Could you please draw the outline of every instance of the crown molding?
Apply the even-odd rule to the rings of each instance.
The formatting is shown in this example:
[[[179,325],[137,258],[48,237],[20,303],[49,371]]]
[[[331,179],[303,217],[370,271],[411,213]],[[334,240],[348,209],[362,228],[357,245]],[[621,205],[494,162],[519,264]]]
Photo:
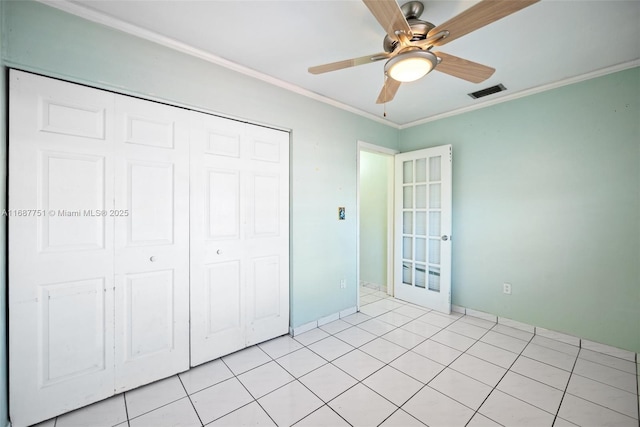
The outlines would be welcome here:
[[[456,109],[414,121],[402,124],[395,123],[387,119],[356,108],[268,75],[249,68],[157,33],[126,22],[111,16],[65,0],[35,0],[41,3],[88,20],[135,36],[231,70],[306,97],[360,116],[385,125],[395,129],[402,130],[498,104],[602,76],[640,66],[640,59],[634,60],[540,86],[514,93],[498,98],[476,103],[474,105]]]
[[[631,61],[604,68],[591,72],[558,81],[518,92],[501,97],[474,104],[474,105],[453,110],[397,126],[401,130],[409,128],[442,119],[462,114],[494,105],[554,89],[613,73],[640,66],[640,59]]]
[[[36,0],[41,3],[82,18],[123,32],[155,43],[171,49],[206,61],[289,91],[380,123],[396,129],[400,129],[400,125],[381,117],[361,110],[287,82],[238,64],[213,54],[154,32],[126,22],[106,14],[93,10],[81,5],[65,0]]]

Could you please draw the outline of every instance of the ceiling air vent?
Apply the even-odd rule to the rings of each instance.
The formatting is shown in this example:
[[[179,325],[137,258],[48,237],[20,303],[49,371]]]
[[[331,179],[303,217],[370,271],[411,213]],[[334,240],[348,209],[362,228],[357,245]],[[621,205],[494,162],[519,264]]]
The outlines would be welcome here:
[[[503,84],[499,84],[495,86],[494,86],[468,94],[471,98],[476,99],[480,98],[496,93],[507,90],[506,89],[506,88]]]

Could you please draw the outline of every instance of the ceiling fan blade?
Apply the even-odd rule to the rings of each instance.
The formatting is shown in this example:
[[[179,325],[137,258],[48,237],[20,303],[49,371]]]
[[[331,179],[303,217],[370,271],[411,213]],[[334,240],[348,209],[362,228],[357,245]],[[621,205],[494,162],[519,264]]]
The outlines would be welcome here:
[[[385,103],[391,101],[395,96],[401,84],[401,82],[395,80],[390,77],[385,78],[385,83],[377,99],[376,103],[379,104]]]
[[[469,8],[451,19],[429,31],[428,36],[434,35],[441,31],[449,31],[448,36],[433,43],[434,46],[441,46],[480,28],[527,7],[539,1],[540,0],[484,0]]]
[[[399,40],[396,31],[400,31],[407,35],[408,40],[412,38],[412,33],[411,28],[396,1],[397,0],[362,0],[392,40]]]
[[[370,63],[389,58],[394,55],[389,53],[384,52],[380,53],[335,62],[317,66],[309,67],[308,70],[311,74],[319,74],[351,67]]]
[[[435,68],[436,70],[473,83],[480,83],[492,76],[496,69],[464,59],[441,52],[432,52],[442,60]]]

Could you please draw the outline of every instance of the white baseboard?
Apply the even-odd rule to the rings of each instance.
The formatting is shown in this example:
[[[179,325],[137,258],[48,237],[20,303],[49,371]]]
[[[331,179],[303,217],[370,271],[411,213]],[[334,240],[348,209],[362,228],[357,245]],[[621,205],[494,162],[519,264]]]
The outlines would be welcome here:
[[[360,281],[360,285],[364,287],[365,287],[379,291],[385,292],[388,290],[387,289],[386,285],[379,284],[371,282],[364,281]]]
[[[483,320],[486,320],[495,323],[497,323],[498,319],[496,315],[494,315],[484,312],[467,308],[466,309],[466,315],[479,318]]]
[[[458,313],[464,313],[468,316],[476,317],[481,319],[499,323],[499,324],[521,330],[577,347],[589,350],[634,362],[640,362],[640,354],[608,345],[595,342],[559,332],[539,327],[510,319],[471,309],[460,306],[453,306]],[[638,375],[640,375],[640,365],[638,368]]]
[[[292,327],[289,328],[289,332],[291,336],[296,336],[331,322],[351,315],[357,312],[357,306],[352,307],[348,308],[321,318],[311,322],[304,324],[294,328]]]
[[[338,312],[318,319],[317,322],[318,326],[322,326],[326,324],[334,321],[339,319],[340,317],[340,313]]]
[[[561,333],[543,328],[536,327],[536,334],[541,336],[568,344],[576,346],[580,346],[580,338],[566,334]]]
[[[340,312],[339,317],[342,318],[349,316],[356,313],[357,311],[357,307],[355,306],[344,310]]]
[[[498,316],[498,323],[507,326],[524,331],[535,334],[535,326],[534,326],[517,321],[510,319]]]
[[[466,314],[466,311],[464,307],[459,306],[455,305],[451,305],[451,308],[452,312],[463,314]]]

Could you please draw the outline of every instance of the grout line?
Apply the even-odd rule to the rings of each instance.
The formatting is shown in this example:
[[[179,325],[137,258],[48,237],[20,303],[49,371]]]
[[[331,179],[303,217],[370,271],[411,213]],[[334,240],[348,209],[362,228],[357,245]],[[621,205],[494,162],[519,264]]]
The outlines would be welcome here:
[[[128,413],[128,408],[126,398],[126,392],[122,392],[125,409],[125,414],[127,421],[127,426],[131,427],[130,426],[130,421]],[[56,425],[57,423],[57,418],[56,420]],[[55,423],[54,426],[55,427]]]
[[[578,359],[578,357],[577,356],[572,367],[569,378],[566,385],[555,415],[554,418],[552,426],[555,425],[556,421],[557,420],[559,416],[559,412],[562,406],[562,404],[567,393],[568,387],[571,381],[571,379],[574,374],[573,372],[577,363]]]
[[[600,380],[589,377],[576,373],[572,371],[572,376],[575,375],[600,384],[628,393],[636,395],[635,394],[635,392],[631,392],[628,390],[618,387],[618,386],[607,383]],[[637,384],[637,379],[636,382]]]
[[[186,389],[181,377],[177,374],[179,380],[186,394],[188,399],[196,414],[200,422],[201,426],[204,426],[204,424],[191,398],[191,396]]]
[[[244,384],[240,381],[238,377],[222,358],[219,358],[233,375],[233,377],[224,381],[227,381],[233,378],[244,388],[251,397],[253,401],[239,407],[215,419],[210,422],[211,423],[240,409],[254,402],[256,402],[260,407],[267,415],[276,426],[277,424],[271,416],[254,397]],[[242,373],[248,372],[251,370],[270,362],[266,362],[265,364],[262,364]],[[261,349],[259,350],[263,351],[273,362],[273,358]],[[277,388],[269,393],[265,394],[265,396],[278,389],[285,386],[284,385]],[[257,344],[253,345],[259,348]],[[254,347],[252,346],[247,348]]]
[[[506,368],[505,372],[496,383],[492,389],[475,411],[473,415],[467,424],[475,417],[479,410],[493,393],[497,388],[500,383],[509,372],[512,372],[511,369],[518,359],[518,358],[522,356],[525,349],[532,341],[534,334],[529,340],[526,345],[517,355],[513,362]],[[497,422],[484,414],[480,414],[483,416],[497,423]],[[504,393],[519,400],[518,398],[507,393]],[[524,402],[530,405],[536,407],[528,402]],[[509,351],[509,350],[502,349],[502,350]],[[496,323],[497,326],[500,323]],[[497,390],[501,392],[501,390]],[[490,329],[493,330],[493,328]]]
[[[162,404],[158,406],[148,410],[147,411],[137,415],[129,420],[128,411],[127,414],[127,421],[141,417],[159,409],[165,407],[174,403],[184,398],[185,396],[178,398]],[[146,384],[133,389],[126,391],[129,392],[139,390],[143,388],[162,381],[168,380],[174,377],[174,376],[179,378],[177,373],[168,377],[157,380],[149,384]],[[126,402],[125,394],[127,392],[123,392],[122,395]],[[186,394],[186,389],[185,392]]]
[[[327,407],[328,409],[334,413],[346,423],[350,426],[352,426],[352,424],[350,423],[343,417],[330,406],[328,404],[323,401],[323,405],[313,411],[294,423],[293,426],[297,425],[297,424],[306,419],[323,408],[323,407]]]
[[[355,387],[360,384],[379,396],[392,404],[396,409],[387,417],[380,422],[382,422],[392,415],[400,409],[402,405],[397,405],[393,402],[392,402],[387,398],[365,384],[364,383],[365,380],[383,369],[388,366],[393,369],[395,369],[389,364],[406,354],[411,350],[401,346],[397,344],[383,338],[383,336],[396,330],[401,328],[401,326],[397,326],[381,320],[378,320],[394,327],[390,331],[386,332],[381,335],[374,334],[370,332],[363,329],[362,330],[371,334],[376,337],[358,347],[354,347],[353,349],[334,359],[328,362],[330,364],[356,380],[356,384],[352,385],[336,396],[332,398],[329,402],[334,400]],[[381,367],[375,370],[361,380],[354,377],[350,374],[338,366],[333,364],[332,362],[357,350],[360,351],[366,355],[373,358],[373,359],[377,360],[383,364]],[[386,362],[360,349],[363,346],[379,338],[384,339],[384,340],[405,350],[404,352],[393,359],[389,362]],[[370,317],[365,321],[371,320],[393,311],[406,305],[405,303],[400,307],[396,307],[395,309],[389,310],[376,316],[372,316],[362,313]],[[334,336],[343,331],[339,331],[334,334],[330,334],[329,332],[325,331],[325,332],[329,333],[329,336],[332,336],[339,340],[341,339]],[[401,371],[398,371],[409,377],[413,379],[414,378],[410,376]],[[350,327],[357,327],[357,325],[350,324]],[[415,393],[408,399],[403,404],[412,398],[415,394]],[[396,299],[388,298],[381,298],[384,299],[390,299],[394,301]],[[422,342],[426,341],[429,338],[425,338]],[[411,321],[415,320],[413,317]],[[344,330],[349,329],[348,327]],[[421,390],[424,386],[419,389]]]
[[[319,354],[315,352],[310,347],[308,350],[317,355],[327,362],[327,363],[301,376],[305,376],[305,375],[329,364],[343,372],[350,377],[354,379],[356,383],[346,389],[326,402],[300,381],[299,382],[305,387],[321,401],[323,402],[323,406],[327,406],[348,424],[351,425],[350,423],[330,406],[329,407],[329,402],[331,402],[355,387],[359,384],[367,388],[373,392],[377,394],[384,399],[388,401],[399,409],[399,407],[375,391],[363,384],[364,380],[382,369],[388,365],[382,361],[379,362],[383,363],[383,366],[377,369],[361,380],[354,377],[350,374],[338,366],[333,364],[334,361],[345,356],[350,353],[354,352],[360,348],[352,346],[353,348],[345,353],[337,357],[330,361],[326,359]],[[337,337],[335,335],[343,331],[343,330],[337,332],[333,334],[323,329],[323,330],[329,336],[308,345],[312,345],[329,337],[333,337],[349,345],[351,345]],[[373,356],[361,350],[360,351],[372,358],[379,360]],[[381,337],[376,335],[376,337],[370,341],[361,345],[365,345],[370,342]],[[344,330],[348,329],[352,327],[356,327],[356,325],[349,324],[351,325]],[[373,319],[375,317],[368,316],[371,318],[366,321]],[[303,419],[309,416],[311,414],[307,414]],[[320,409],[319,407],[316,411]]]

